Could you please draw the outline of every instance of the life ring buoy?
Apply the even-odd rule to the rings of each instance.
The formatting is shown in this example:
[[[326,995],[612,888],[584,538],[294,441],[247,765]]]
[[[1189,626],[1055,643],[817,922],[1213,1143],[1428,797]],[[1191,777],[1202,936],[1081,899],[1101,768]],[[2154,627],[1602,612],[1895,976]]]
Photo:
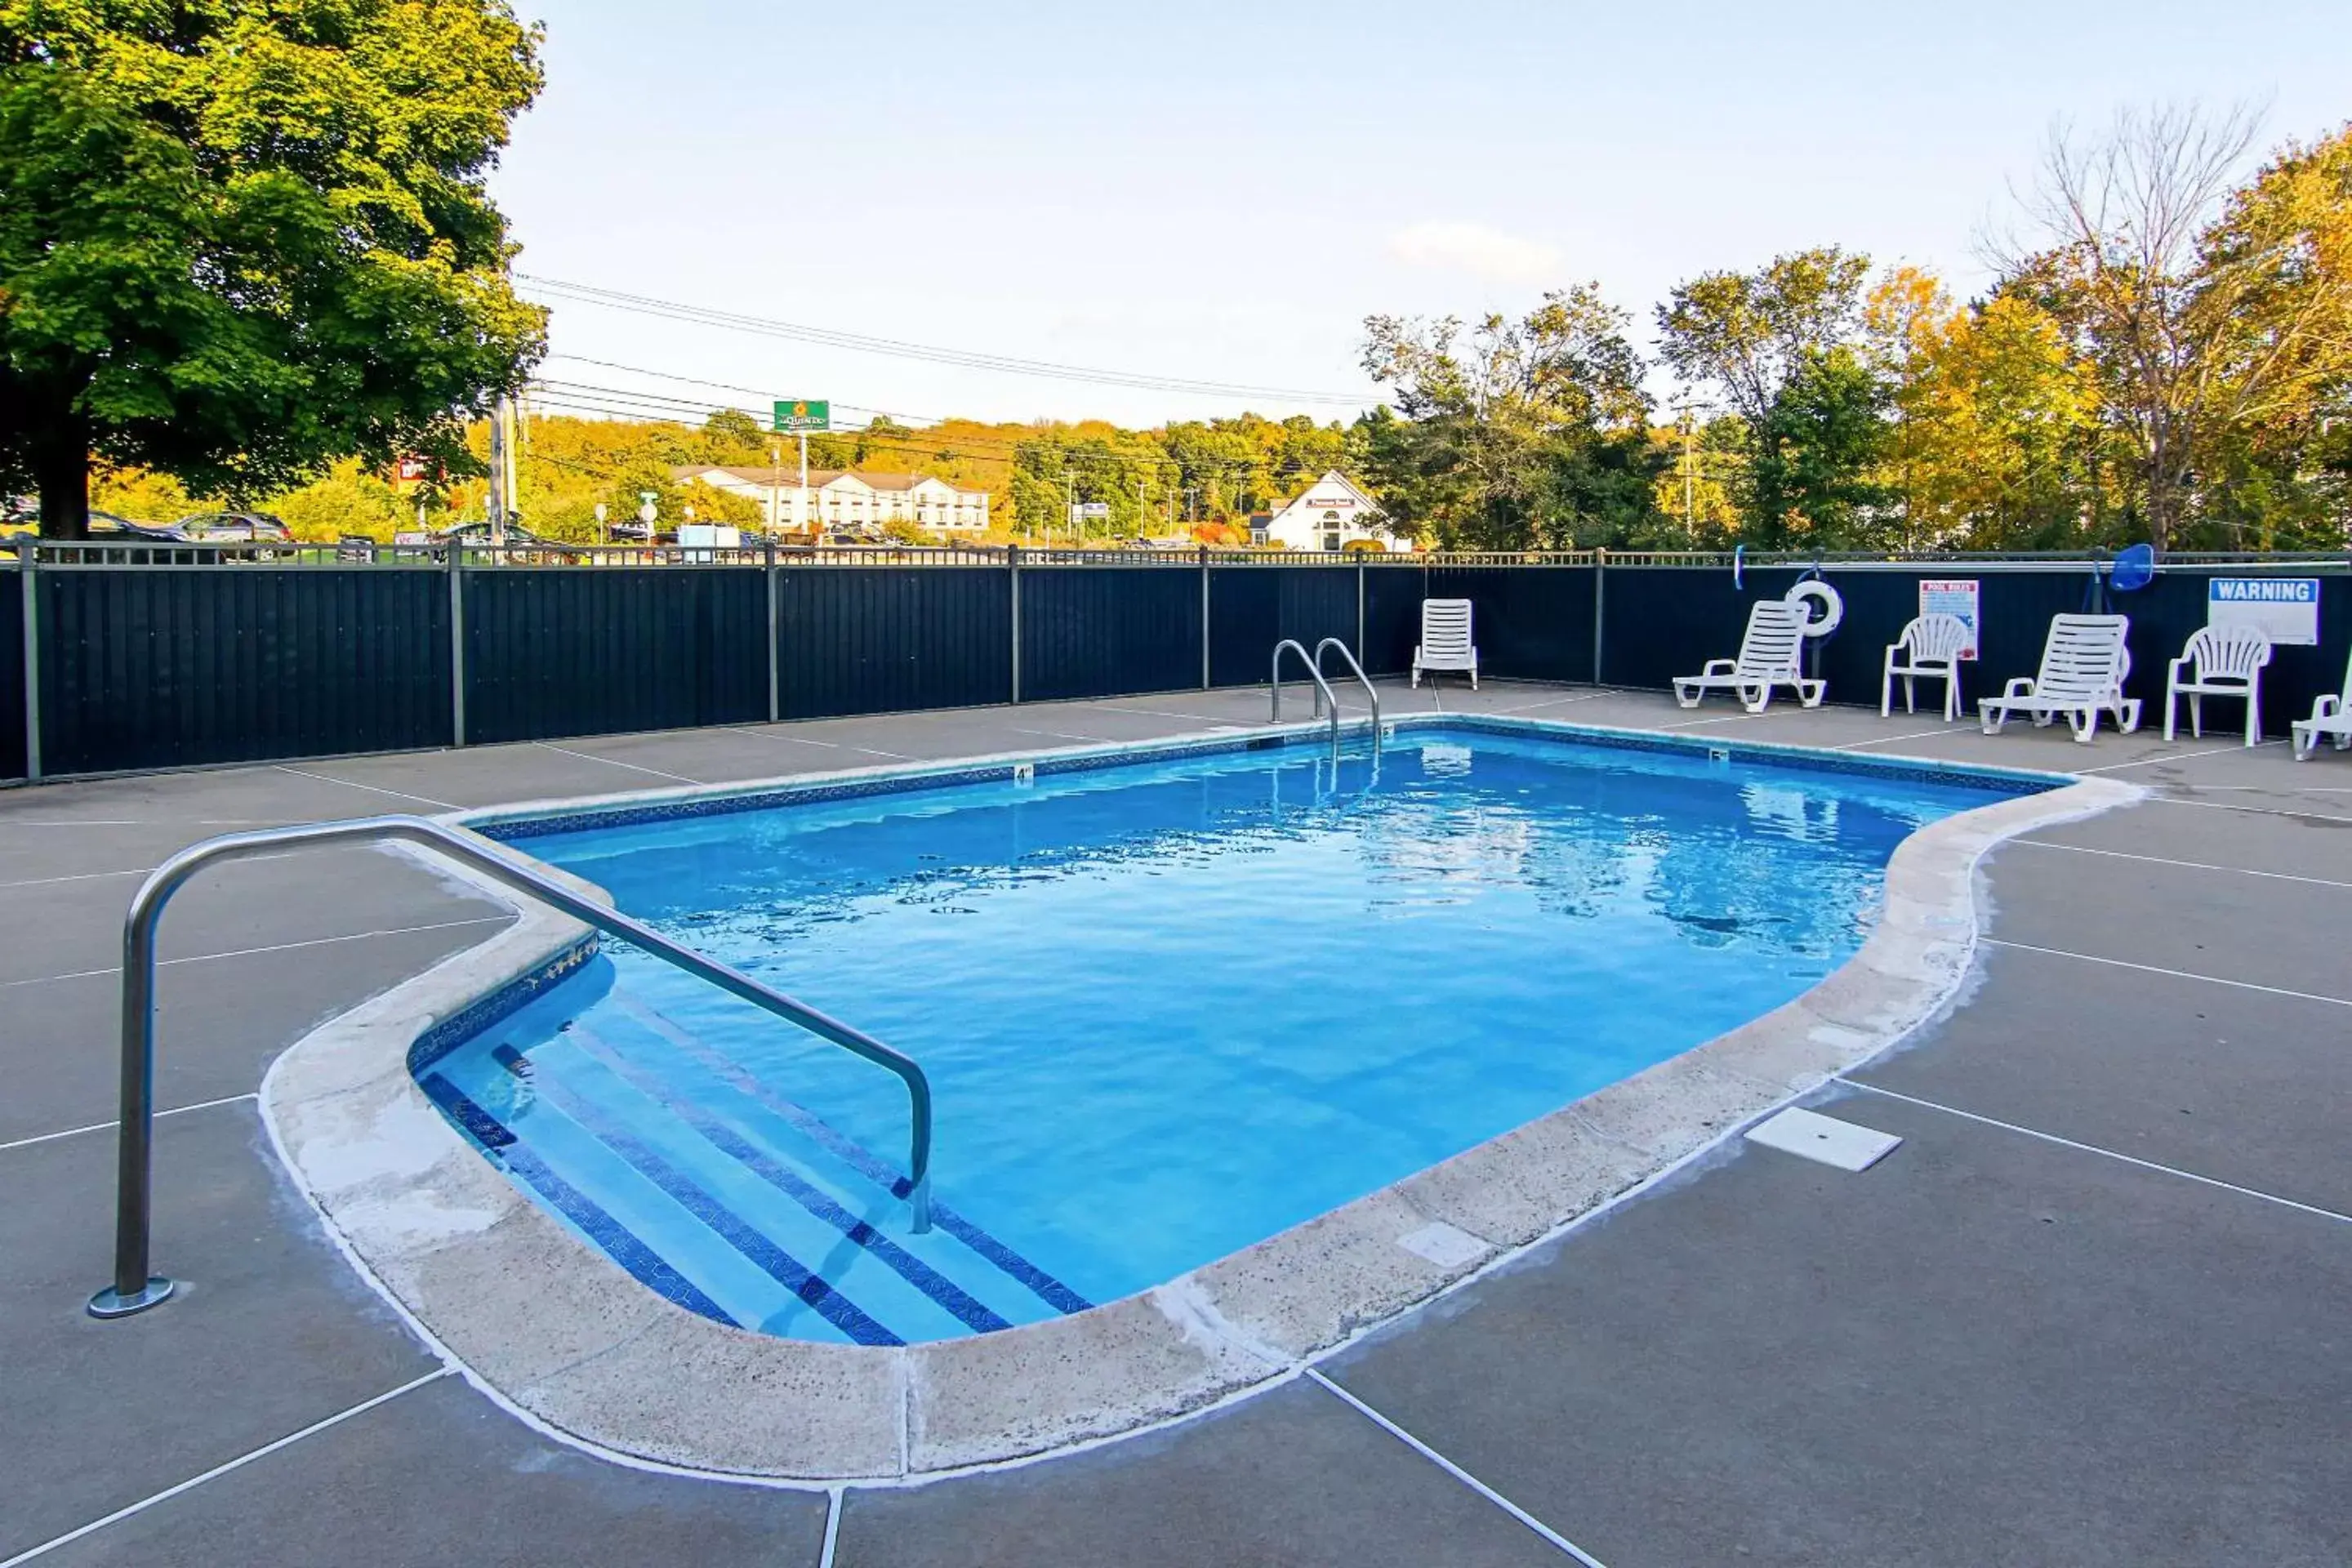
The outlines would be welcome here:
[[[1843,606],[1842,597],[1829,583],[1817,579],[1810,579],[1793,585],[1784,596],[1786,602],[1794,605],[1819,605],[1821,613],[1810,616],[1803,628],[1805,637],[1816,638],[1828,636],[1839,626],[1843,619]]]

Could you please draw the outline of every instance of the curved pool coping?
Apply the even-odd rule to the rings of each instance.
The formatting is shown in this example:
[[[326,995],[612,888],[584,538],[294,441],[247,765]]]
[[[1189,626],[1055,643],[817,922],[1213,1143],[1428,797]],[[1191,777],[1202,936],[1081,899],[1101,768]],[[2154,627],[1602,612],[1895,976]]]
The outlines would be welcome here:
[[[519,1190],[426,1100],[408,1066],[420,1041],[472,1031],[570,970],[593,948],[586,927],[534,905],[497,935],[323,1025],[281,1053],[262,1080],[259,1105],[274,1147],[352,1265],[444,1359],[499,1404],[550,1435],[623,1462],[768,1485],[908,1484],[1051,1455],[1166,1425],[1299,1377],[1314,1362],[1588,1219],[1893,1045],[1944,1010],[1967,979],[1978,938],[1974,875],[1981,856],[2009,837],[2135,801],[2145,792],[2112,779],[2007,773],[2049,788],[1951,815],[1906,837],[1889,861],[1879,923],[1850,960],[1799,997],[1723,1035],[1376,1192],[1150,1289],[1071,1315],[977,1336],[883,1349],[791,1340],[720,1325],[650,1291]],[[614,810],[740,809],[752,796],[895,787],[1035,763],[1079,766],[1308,736],[1316,725],[774,779],[721,787],[643,792],[452,815],[445,822],[476,830]],[[1392,730],[1471,727],[1879,773],[2001,775],[2002,770],[1746,742],[1733,744],[1496,716],[1418,715],[1391,721]],[[543,865],[539,868],[602,900],[593,885]]]

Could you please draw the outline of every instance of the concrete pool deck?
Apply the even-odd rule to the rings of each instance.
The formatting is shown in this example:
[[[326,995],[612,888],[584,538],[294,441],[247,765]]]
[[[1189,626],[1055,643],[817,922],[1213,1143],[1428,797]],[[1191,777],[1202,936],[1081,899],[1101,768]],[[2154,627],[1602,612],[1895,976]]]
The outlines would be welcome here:
[[[2343,936],[2352,888],[2352,759],[2104,734],[2096,745],[1847,710],[1677,710],[1663,694],[1447,683],[1439,694],[1383,689],[1391,711],[1444,707],[2113,775],[2150,791],[2133,807],[2033,834],[1996,852],[1973,995],[1910,1046],[1814,1097],[1906,1143],[1858,1175],[1741,1144],[1251,1402],[1082,1455],[912,1489],[766,1490],[635,1471],[581,1456],[509,1418],[432,1360],[327,1244],[262,1140],[252,1097],[264,1066],[308,1026],[498,930],[505,911],[405,862],[322,854],[224,869],[185,893],[164,925],[156,1260],[188,1283],[184,1300],[111,1326],[80,1314],[109,1261],[116,935],[137,874],[174,847],[232,826],[461,806],[1161,736],[1265,720],[1262,689],[709,731],[64,784],[0,795],[0,992],[10,1005],[0,1063],[0,1349],[9,1418],[0,1424],[0,1563],[34,1550],[47,1562],[425,1562],[612,1563],[713,1558],[778,1563],[1547,1562],[1573,1547],[1602,1563],[2341,1563],[2352,1557],[2352,1447],[2343,1440],[2352,1357],[2339,1306],[2352,1289],[2352,1096]]]

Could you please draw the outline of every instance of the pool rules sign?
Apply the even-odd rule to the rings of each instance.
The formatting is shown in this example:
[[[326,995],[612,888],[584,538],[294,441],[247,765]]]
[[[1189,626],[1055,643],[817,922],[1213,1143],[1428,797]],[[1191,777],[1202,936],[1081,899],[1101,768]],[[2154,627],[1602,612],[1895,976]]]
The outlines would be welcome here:
[[[2319,642],[2320,579],[2315,577],[2214,577],[2208,582],[2208,625],[2214,627],[2248,627],[2262,631],[2273,646],[2314,646]]]
[[[1918,585],[1918,614],[1923,616],[1933,614],[1950,615],[1961,620],[1968,628],[1968,641],[1958,658],[1968,661],[1979,658],[1980,605],[1979,580],[1922,580]]]

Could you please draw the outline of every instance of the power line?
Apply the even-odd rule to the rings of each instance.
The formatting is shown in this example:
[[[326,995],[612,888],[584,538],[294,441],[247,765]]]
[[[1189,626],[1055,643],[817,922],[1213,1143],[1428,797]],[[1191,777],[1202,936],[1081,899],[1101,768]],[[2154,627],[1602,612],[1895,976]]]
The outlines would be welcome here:
[[[1363,395],[1174,377],[1029,359],[916,342],[741,314],[520,272],[514,280],[553,299],[858,352],[1010,374],[1149,390],[1225,397],[1269,396],[1297,402],[1362,407],[1370,401]]]

